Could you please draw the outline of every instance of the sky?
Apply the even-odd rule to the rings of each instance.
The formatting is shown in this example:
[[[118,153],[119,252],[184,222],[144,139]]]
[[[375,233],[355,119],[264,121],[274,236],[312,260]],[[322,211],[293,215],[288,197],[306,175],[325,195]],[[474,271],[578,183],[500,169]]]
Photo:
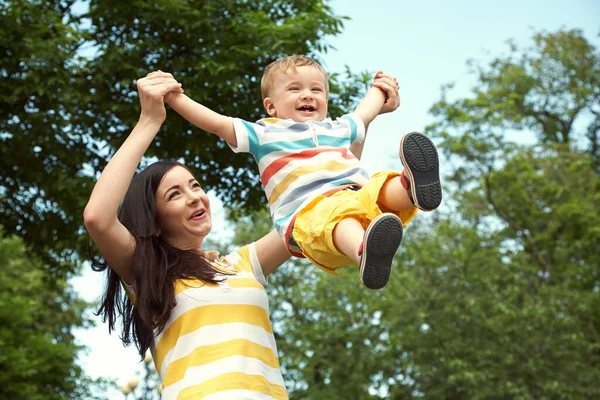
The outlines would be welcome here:
[[[600,49],[600,0],[555,0],[551,2],[539,0],[506,0],[502,2],[487,0],[424,1],[382,0],[375,2],[360,0],[334,0],[329,3],[337,15],[350,17],[340,35],[326,39],[334,48],[323,57],[325,69],[331,72],[342,72],[347,64],[353,72],[382,70],[396,77],[400,84],[401,107],[394,112],[380,116],[370,125],[362,159],[368,172],[399,168],[398,148],[401,135],[411,131],[421,131],[434,120],[428,113],[431,106],[440,99],[442,85],[452,82],[457,83],[453,95],[467,97],[474,82],[466,64],[468,58],[482,62],[508,53],[507,40],[512,39],[520,46],[529,46],[534,32],[553,32],[559,29],[581,29],[588,40]],[[81,357],[80,364],[90,376],[111,378],[122,384],[135,374],[141,376],[142,366],[134,346],[123,348],[116,332],[109,336],[107,326],[96,317],[97,328],[77,332],[78,342],[90,348],[88,354]],[[95,302],[101,296],[104,276],[87,268],[82,276],[74,278],[71,283],[84,299]],[[224,209],[213,196],[212,201],[215,217],[222,218]],[[123,395],[118,391],[110,392],[111,398],[122,399]],[[213,230],[213,234],[227,237],[230,232]]]

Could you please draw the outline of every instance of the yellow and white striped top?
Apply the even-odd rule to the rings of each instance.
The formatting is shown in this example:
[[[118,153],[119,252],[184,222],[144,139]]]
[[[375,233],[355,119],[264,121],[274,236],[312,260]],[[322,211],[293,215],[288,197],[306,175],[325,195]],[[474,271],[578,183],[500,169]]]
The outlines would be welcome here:
[[[266,281],[255,252],[254,243],[213,261],[219,268],[235,273],[219,284],[209,284],[196,280],[181,281],[176,284],[175,291],[176,304],[163,331],[156,335],[152,351],[156,368],[162,378],[162,399],[211,399],[288,399],[280,368],[275,340],[269,318],[268,298],[263,285]]]

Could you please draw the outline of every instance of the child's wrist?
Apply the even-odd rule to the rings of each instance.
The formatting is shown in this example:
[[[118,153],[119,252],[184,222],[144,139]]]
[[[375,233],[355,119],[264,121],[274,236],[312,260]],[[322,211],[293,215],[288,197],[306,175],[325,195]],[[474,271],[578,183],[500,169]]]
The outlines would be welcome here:
[[[174,102],[175,102],[177,98],[181,95],[181,93],[173,92],[172,91],[172,96],[171,96],[167,99],[166,97],[165,99],[165,103],[169,105],[170,105]]]

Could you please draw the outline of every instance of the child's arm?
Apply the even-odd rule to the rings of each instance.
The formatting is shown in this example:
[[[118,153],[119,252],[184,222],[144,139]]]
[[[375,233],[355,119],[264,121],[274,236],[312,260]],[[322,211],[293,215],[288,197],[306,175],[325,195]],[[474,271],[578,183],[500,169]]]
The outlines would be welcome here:
[[[167,104],[188,121],[203,130],[215,134],[229,143],[232,147],[237,147],[237,140],[234,129],[233,121],[231,117],[225,116],[214,111],[189,98],[189,97],[181,93],[175,93],[169,100]]]
[[[374,79],[373,85],[365,97],[361,102],[355,111],[362,119],[365,125],[365,132],[369,124],[377,115],[390,112],[396,110],[400,104],[397,80],[394,77],[379,70]],[[364,145],[364,139],[362,143],[355,143],[351,145],[350,149],[355,156],[360,160]],[[362,107],[362,113],[369,113],[365,118],[359,111]],[[380,105],[376,112],[374,111],[375,107],[375,103]],[[383,101],[379,99],[382,95]],[[380,92],[378,97],[376,92]],[[371,118],[367,122],[366,118]],[[374,112],[374,116],[370,117]]]
[[[386,96],[385,92],[374,86],[372,86],[367,93],[354,112],[359,115],[363,122],[366,130],[368,126],[381,111],[386,100]]]
[[[391,112],[396,110],[400,105],[399,85],[395,77],[392,76],[381,71],[376,74],[373,85],[383,91],[386,95],[386,100],[382,108],[379,113],[379,115]]]

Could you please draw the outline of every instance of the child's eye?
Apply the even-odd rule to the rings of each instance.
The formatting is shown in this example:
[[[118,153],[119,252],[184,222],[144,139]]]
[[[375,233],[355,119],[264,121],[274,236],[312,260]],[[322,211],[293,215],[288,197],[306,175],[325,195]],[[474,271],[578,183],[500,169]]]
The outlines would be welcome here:
[[[318,92],[322,92],[323,91],[322,88],[316,87],[311,90]]]
[[[291,91],[294,91],[299,90],[299,87],[295,86],[293,86],[289,87],[290,92]]]

